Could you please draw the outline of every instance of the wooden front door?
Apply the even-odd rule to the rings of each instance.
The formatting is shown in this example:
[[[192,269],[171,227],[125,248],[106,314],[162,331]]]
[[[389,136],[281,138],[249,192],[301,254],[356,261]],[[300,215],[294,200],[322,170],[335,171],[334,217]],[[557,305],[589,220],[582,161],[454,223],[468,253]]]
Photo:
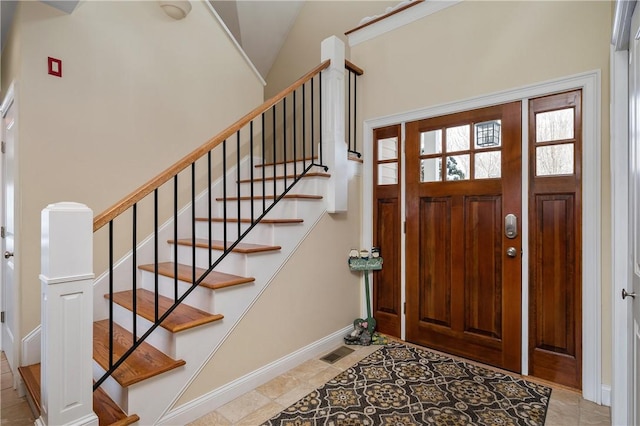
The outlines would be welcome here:
[[[520,372],[521,361],[521,102],[507,104],[407,123],[406,132],[406,340],[513,371]],[[515,216],[515,234],[506,236],[505,218],[509,213]]]

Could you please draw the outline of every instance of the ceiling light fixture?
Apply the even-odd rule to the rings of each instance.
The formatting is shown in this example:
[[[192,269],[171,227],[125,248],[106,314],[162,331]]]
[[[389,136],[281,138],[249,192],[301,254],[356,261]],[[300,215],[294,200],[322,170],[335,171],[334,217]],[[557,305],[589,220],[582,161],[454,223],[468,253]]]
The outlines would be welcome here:
[[[191,3],[187,0],[175,0],[171,1],[159,1],[160,5],[165,13],[172,18],[178,20],[185,18],[189,13],[191,11],[192,7]]]

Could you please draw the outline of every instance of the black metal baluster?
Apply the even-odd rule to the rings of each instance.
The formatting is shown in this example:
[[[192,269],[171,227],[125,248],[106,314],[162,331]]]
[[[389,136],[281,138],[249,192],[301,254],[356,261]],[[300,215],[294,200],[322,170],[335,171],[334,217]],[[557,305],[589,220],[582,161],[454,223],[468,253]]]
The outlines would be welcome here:
[[[159,305],[159,273],[158,269],[159,265],[158,258],[158,226],[159,228],[158,219],[158,189],[155,189],[154,192],[154,300],[155,304],[154,309],[154,314],[155,322],[157,322],[159,315],[158,311]]]
[[[133,301],[132,309],[133,315],[133,342],[135,343],[137,340],[137,319],[136,321],[137,312],[137,252],[136,248],[137,244],[137,203],[133,204],[132,217],[133,224],[132,229],[133,227],[132,250],[132,285],[133,295],[132,293]]]
[[[262,120],[261,119],[262,135],[262,165],[261,169],[262,173],[262,200],[263,208],[262,207],[263,214],[266,210],[266,175],[265,171],[266,167],[265,162],[265,142],[266,138],[265,133],[265,114],[263,113],[261,114]]]
[[[297,152],[296,147],[297,143],[296,120],[296,90],[293,91],[293,153],[294,181],[297,177]]]
[[[254,140],[253,119],[250,122],[250,185],[251,191],[250,189],[251,207],[251,222],[253,225],[254,217],[254,148],[253,143],[254,145]]]
[[[114,257],[113,250],[113,219],[109,223],[109,291],[109,369],[113,366],[113,321],[114,314],[113,313],[113,258]]]
[[[273,181],[273,191],[274,203],[275,201],[275,196],[277,192],[276,187],[276,158],[277,158],[276,154],[277,150],[276,145],[276,104],[272,108],[273,117],[272,121],[273,129],[273,173],[272,177]]]
[[[311,148],[311,164],[313,164],[315,159],[314,150],[315,141],[315,136],[314,125],[315,119],[314,108],[315,108],[314,101],[314,85],[313,83],[314,79],[312,76],[311,81],[310,87],[311,93]]]
[[[303,103],[302,112],[302,147],[303,151],[302,155],[303,163],[303,170],[307,169],[306,168],[306,96],[305,83],[303,83],[302,88],[302,105]]]
[[[174,210],[173,214],[174,230],[174,243],[173,247],[174,251],[174,304],[178,299],[178,176],[177,173],[174,177]]]
[[[227,182],[226,169],[227,171],[226,162],[227,164],[226,157],[226,139],[222,143],[223,155],[223,166],[222,170],[223,176],[223,240],[223,246],[225,253],[227,249]]]
[[[287,137],[286,139],[287,134],[286,117],[286,97],[284,97],[282,101],[283,101],[283,155],[284,153],[283,160],[283,171],[284,169],[283,178],[283,183],[285,189],[286,185],[287,177],[286,179],[287,171]],[[274,192],[274,197],[276,196],[277,192]]]
[[[241,183],[241,179],[240,160],[241,162],[240,153],[240,130],[237,130],[236,139],[237,139],[236,150],[236,177],[237,207],[237,239],[239,240],[241,236]]]
[[[319,83],[319,97],[318,95],[319,103],[319,145],[318,149],[319,153],[319,159],[320,165],[324,165],[323,159],[322,138],[323,131],[322,112],[322,100],[323,96],[322,89],[322,73],[321,71],[318,79]]]
[[[358,76],[354,71],[354,97],[353,114],[354,118],[353,123],[354,123],[353,128],[353,149],[356,153],[359,158],[362,154],[357,151],[357,136],[356,138],[357,132],[357,84]]]
[[[192,231],[192,285],[196,285],[196,222],[195,199],[195,162],[191,164],[191,193]]]
[[[208,254],[208,265],[211,266],[212,264],[212,224],[213,220],[212,213],[212,194],[211,190],[212,176],[211,151],[207,152],[208,176],[208,242],[209,247]]]
[[[352,107],[351,100],[351,77],[352,73],[348,68],[347,72],[348,82],[348,88],[347,90],[348,94],[347,111],[348,109],[347,118],[347,129],[349,129],[347,132],[348,150],[350,151],[352,150],[351,135],[350,128],[351,130],[351,112],[352,114],[351,107]]]

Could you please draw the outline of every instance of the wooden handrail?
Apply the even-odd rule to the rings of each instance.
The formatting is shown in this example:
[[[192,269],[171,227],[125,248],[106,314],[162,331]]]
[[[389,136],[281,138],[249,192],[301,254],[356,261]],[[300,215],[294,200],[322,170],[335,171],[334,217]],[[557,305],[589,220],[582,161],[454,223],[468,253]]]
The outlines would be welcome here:
[[[426,0],[414,0],[410,2],[387,13],[382,14],[360,25],[355,28],[345,32],[345,35],[348,35],[370,25],[385,19],[396,14],[425,1]]]
[[[359,67],[348,60],[345,60],[345,68],[353,72],[357,75],[360,76],[364,74],[364,70]]]
[[[227,139],[243,127],[308,81],[313,77],[330,66],[330,60],[326,60],[279,93],[262,104],[198,148],[193,151],[149,181],[94,218],[93,228],[95,232],[155,190]]]

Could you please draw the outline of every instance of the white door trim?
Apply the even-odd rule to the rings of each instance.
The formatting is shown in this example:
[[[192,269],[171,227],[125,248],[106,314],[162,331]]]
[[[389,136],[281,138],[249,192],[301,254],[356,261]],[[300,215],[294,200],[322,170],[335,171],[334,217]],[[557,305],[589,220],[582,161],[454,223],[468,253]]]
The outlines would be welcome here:
[[[16,129],[14,135],[14,207],[17,210],[20,203],[19,199],[20,195],[19,188],[18,157],[19,124],[18,91],[17,84],[14,80],[10,85],[0,107],[0,118],[4,116],[7,110],[12,106],[15,110],[15,123]],[[21,325],[20,302],[20,258],[19,254],[20,244],[19,240],[14,240],[14,275],[13,279],[14,291],[14,296],[12,301],[2,301],[5,303],[11,303],[13,307],[15,330],[14,329],[13,356],[14,363],[21,366],[20,351],[20,329]],[[2,211],[0,218],[4,225],[4,181],[0,182],[0,208]],[[20,225],[20,214],[14,213],[14,228],[19,233]],[[17,371],[13,371],[14,383],[13,383],[15,389],[20,381],[20,377]],[[4,259],[0,264],[0,277],[4,277],[4,270],[5,264]],[[0,166],[0,172],[4,171]],[[18,366],[11,366],[15,368]],[[2,136],[4,140],[4,134]]]
[[[623,288],[629,288],[630,282],[629,266],[630,262],[629,217],[629,103],[629,54],[628,50],[616,51],[611,47],[611,131],[610,154],[611,176],[611,209],[612,231],[611,235],[612,289],[612,395],[611,416],[612,424],[629,424],[632,406],[633,384],[628,366],[630,365],[628,332],[633,328],[631,305],[620,297]]]
[[[372,157],[372,132],[375,128],[504,103],[527,99],[553,93],[576,89],[583,89],[583,212],[582,223],[583,241],[582,260],[583,272],[582,303],[583,355],[582,364],[583,398],[598,403],[602,403],[601,349],[601,159],[601,70],[596,70],[579,74],[455,102],[377,118],[367,119],[363,124],[364,153],[363,190],[362,247],[372,247],[373,182]],[[523,336],[527,336],[528,322],[523,321]],[[523,365],[528,365],[528,357],[523,353]],[[528,182],[524,179],[522,187],[528,187]],[[528,318],[528,312],[523,311],[523,318]],[[402,246],[402,258],[406,257]],[[527,275],[523,268],[523,277]]]

